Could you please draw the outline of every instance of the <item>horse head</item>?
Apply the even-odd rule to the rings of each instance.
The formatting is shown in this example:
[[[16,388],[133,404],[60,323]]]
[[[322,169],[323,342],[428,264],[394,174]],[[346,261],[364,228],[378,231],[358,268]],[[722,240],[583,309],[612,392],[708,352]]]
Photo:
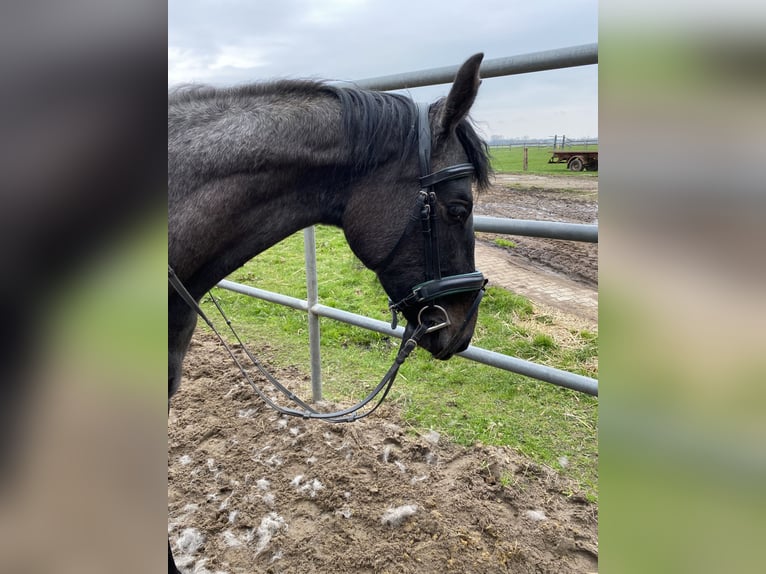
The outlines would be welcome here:
[[[475,326],[478,306],[485,282],[483,275],[475,269],[472,182],[477,181],[480,187],[487,185],[489,168],[485,145],[476,134],[467,118],[479,88],[479,69],[483,54],[476,54],[461,66],[447,97],[429,106],[421,106],[413,112],[417,149],[396,173],[385,178],[379,172],[367,185],[395,187],[393,202],[390,194],[364,194],[364,200],[351,201],[347,208],[358,222],[368,222],[366,228],[359,224],[345,228],[349,243],[365,264],[374,270],[390,299],[395,321],[397,311],[408,320],[405,341],[421,324],[427,331],[417,343],[440,359],[446,359],[468,347]]]

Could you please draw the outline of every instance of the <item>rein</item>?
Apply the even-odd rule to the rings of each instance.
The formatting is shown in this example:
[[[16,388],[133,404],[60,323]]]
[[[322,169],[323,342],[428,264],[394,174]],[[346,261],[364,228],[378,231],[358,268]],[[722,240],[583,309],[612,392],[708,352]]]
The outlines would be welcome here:
[[[419,324],[410,337],[404,338],[392,365],[378,384],[362,401],[349,408],[327,413],[317,411],[288,389],[269,373],[243,343],[216,299],[209,292],[209,297],[226,322],[238,343],[252,363],[274,388],[299,407],[298,409],[282,407],[275,402],[257,385],[213,323],[176,275],[169,265],[169,282],[182,298],[205,322],[215,334],[256,394],[270,407],[281,414],[309,419],[318,419],[334,423],[351,422],[366,417],[376,410],[387,396],[401,365],[416,347],[423,335],[430,331],[429,327]],[[367,411],[359,412],[368,405],[380,394],[377,400]]]
[[[408,295],[396,303],[389,300],[389,307],[392,313],[392,329],[396,328],[398,313],[406,309],[426,303],[417,314],[417,325],[407,337],[410,328],[408,324],[400,347],[392,365],[378,384],[364,399],[352,407],[327,413],[317,411],[276,380],[261,364],[244,345],[216,299],[209,292],[209,297],[226,322],[241,348],[259,371],[277,390],[295,404],[298,408],[288,408],[278,405],[257,386],[226,341],[169,265],[169,283],[183,300],[200,316],[216,335],[256,394],[270,407],[281,414],[336,423],[351,422],[367,416],[376,410],[387,396],[401,365],[417,346],[423,335],[451,326],[452,322],[446,310],[433,302],[438,298],[465,292],[476,292],[476,296],[460,328],[436,358],[442,358],[452,354],[459,342],[460,337],[478,309],[487,281],[480,271],[442,277],[437,236],[437,197],[433,189],[438,183],[472,175],[475,168],[469,163],[458,164],[430,173],[431,135],[427,105],[418,104],[418,151],[420,170],[418,200],[416,208],[421,224],[425,253],[425,281],[413,287]],[[433,324],[426,324],[421,320],[426,309],[436,309],[444,318]],[[391,260],[406,234],[406,229],[399,241],[381,265]],[[368,411],[361,410],[370,405]]]

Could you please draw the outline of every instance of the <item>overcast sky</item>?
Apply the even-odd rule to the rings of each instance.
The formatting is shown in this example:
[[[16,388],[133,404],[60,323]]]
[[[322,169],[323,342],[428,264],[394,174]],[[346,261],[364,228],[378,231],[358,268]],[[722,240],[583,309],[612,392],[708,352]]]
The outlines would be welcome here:
[[[280,77],[350,80],[458,64],[476,52],[483,52],[488,59],[598,42],[598,2],[594,0],[181,0],[168,0],[168,85],[197,82],[219,85],[233,85]],[[484,80],[472,116],[486,136],[545,138],[556,134],[574,138],[598,136],[597,65]],[[418,101],[430,101],[447,94],[449,85],[412,89],[411,96]]]

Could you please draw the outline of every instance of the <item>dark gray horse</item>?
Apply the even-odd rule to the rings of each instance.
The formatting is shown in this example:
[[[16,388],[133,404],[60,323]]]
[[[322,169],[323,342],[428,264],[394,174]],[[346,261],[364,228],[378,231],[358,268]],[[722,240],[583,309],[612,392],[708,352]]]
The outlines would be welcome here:
[[[421,323],[441,323],[443,328],[423,334],[417,343],[442,360],[468,347],[476,319],[477,293],[483,285],[483,277],[475,271],[472,208],[472,179],[481,187],[488,185],[487,149],[466,118],[478,92],[481,53],[464,62],[447,97],[419,111],[412,101],[402,96],[304,81],[280,81],[230,89],[188,88],[170,93],[168,111],[168,264],[193,299],[198,300],[220,280],[264,250],[302,228],[319,223],[341,227],[352,250],[367,267],[375,271],[386,292],[408,321],[408,335]],[[169,289],[169,398],[179,387],[182,363],[196,323],[196,313],[174,288]],[[177,571],[170,554],[169,572]]]

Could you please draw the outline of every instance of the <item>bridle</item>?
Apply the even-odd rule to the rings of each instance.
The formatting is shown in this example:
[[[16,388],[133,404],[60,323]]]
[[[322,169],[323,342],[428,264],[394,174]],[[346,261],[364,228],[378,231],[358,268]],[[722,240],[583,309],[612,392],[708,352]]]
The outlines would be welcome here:
[[[481,301],[487,281],[480,271],[442,277],[441,271],[439,247],[437,239],[437,196],[433,188],[438,184],[447,181],[471,176],[475,170],[471,163],[456,164],[432,173],[430,168],[431,148],[431,135],[428,105],[418,104],[418,151],[420,174],[419,182],[421,187],[418,196],[416,211],[421,227],[424,243],[424,253],[425,281],[414,286],[408,295],[396,302],[389,301],[389,308],[392,313],[392,328],[396,327],[399,313],[409,308],[420,307],[418,314],[418,325],[422,324],[423,315],[426,310],[433,309],[441,314],[442,320],[427,327],[425,332],[430,333],[452,325],[448,312],[443,307],[434,303],[436,299],[460,293],[475,292],[476,296],[460,328],[441,352],[435,356],[441,358],[452,355],[465,329],[475,314]],[[394,248],[378,267],[383,267],[391,260],[404,242],[408,229],[406,229]]]
[[[268,381],[299,408],[287,408],[277,404],[257,386],[226,341],[169,265],[169,283],[183,300],[201,317],[217,336],[257,395],[269,406],[282,414],[331,422],[351,422],[367,416],[376,410],[387,396],[401,365],[416,347],[423,336],[451,325],[449,314],[442,306],[435,304],[436,299],[460,293],[476,292],[476,296],[460,328],[441,352],[435,357],[442,358],[453,354],[465,329],[477,311],[487,281],[480,271],[442,277],[437,236],[437,197],[433,187],[440,183],[473,175],[474,167],[469,163],[458,164],[430,173],[431,139],[428,105],[418,104],[417,120],[420,174],[420,188],[416,208],[424,239],[425,267],[425,281],[414,286],[407,296],[397,302],[388,301],[392,314],[392,330],[397,326],[397,313],[418,306],[417,325],[412,328],[409,323],[394,362],[377,386],[359,403],[349,408],[327,413],[317,411],[276,380],[250,352],[243,343],[217,301],[210,292],[210,298],[225,320],[245,354]],[[425,323],[424,312],[432,308],[441,314],[442,320],[432,323]],[[394,248],[381,264],[385,265],[399,249],[408,233],[406,228]],[[367,411],[359,412],[379,395],[378,399]]]

